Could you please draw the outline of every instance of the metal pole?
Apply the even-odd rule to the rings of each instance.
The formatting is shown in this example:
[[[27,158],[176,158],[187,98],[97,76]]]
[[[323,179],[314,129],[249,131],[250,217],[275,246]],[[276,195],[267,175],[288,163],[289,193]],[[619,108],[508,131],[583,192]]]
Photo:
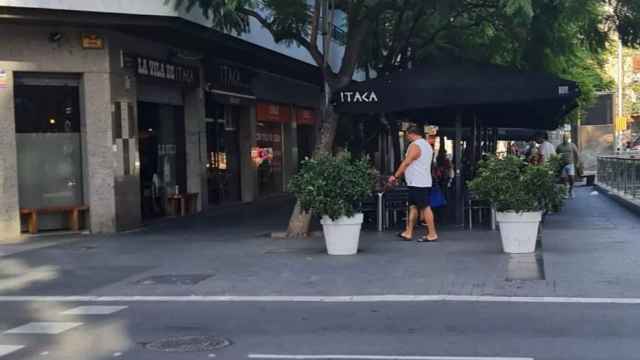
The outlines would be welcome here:
[[[455,169],[456,197],[456,225],[464,225],[464,205],[462,169],[462,109],[457,111],[455,125],[456,123],[455,156]]]
[[[384,193],[381,192],[376,194],[378,195],[377,202],[377,226],[378,232],[382,232],[384,230],[383,227],[383,199]]]
[[[618,46],[617,50],[618,60],[618,72],[617,77],[618,89],[618,115],[615,120],[614,127],[614,153],[616,153],[621,144],[619,142],[619,135],[617,126],[618,120],[623,116],[624,110],[624,100],[623,91],[624,73],[623,52],[623,48],[622,41],[618,38]]]

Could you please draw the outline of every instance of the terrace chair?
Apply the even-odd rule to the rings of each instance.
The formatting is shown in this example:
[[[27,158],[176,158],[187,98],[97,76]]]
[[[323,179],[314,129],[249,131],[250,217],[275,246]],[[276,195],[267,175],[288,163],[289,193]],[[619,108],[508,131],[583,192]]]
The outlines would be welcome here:
[[[389,229],[392,219],[394,226],[398,224],[400,220],[405,220],[406,218],[408,206],[408,188],[404,187],[397,187],[384,193],[383,200],[383,212],[384,216],[383,227],[384,230]],[[399,213],[401,214],[402,218],[399,217]]]

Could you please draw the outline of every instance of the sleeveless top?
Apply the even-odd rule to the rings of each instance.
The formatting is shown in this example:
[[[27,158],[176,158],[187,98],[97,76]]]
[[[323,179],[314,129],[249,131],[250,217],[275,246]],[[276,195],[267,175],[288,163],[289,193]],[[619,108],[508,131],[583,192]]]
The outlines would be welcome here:
[[[432,187],[431,167],[433,159],[433,151],[431,145],[424,139],[418,139],[412,143],[419,147],[420,151],[420,157],[412,162],[407,169],[405,173],[405,178],[408,186],[413,187],[419,187],[423,188]]]

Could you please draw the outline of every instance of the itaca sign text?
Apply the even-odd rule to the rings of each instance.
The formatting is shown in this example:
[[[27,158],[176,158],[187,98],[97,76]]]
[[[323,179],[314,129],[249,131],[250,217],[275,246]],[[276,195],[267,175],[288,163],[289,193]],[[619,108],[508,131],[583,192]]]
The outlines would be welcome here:
[[[341,91],[339,95],[341,103],[349,104],[364,103],[376,103],[379,101],[377,96],[374,91]]]

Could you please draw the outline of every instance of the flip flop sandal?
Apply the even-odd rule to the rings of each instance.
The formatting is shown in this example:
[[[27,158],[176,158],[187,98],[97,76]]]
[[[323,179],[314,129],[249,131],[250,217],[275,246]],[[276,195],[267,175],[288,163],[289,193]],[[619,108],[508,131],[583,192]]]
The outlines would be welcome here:
[[[423,243],[433,243],[438,242],[438,238],[432,239],[434,240],[430,240],[426,237],[420,237],[422,238],[418,239],[418,242]]]
[[[402,239],[404,241],[412,241],[412,238],[409,238],[405,236],[401,233],[398,233],[397,236],[398,237]]]

